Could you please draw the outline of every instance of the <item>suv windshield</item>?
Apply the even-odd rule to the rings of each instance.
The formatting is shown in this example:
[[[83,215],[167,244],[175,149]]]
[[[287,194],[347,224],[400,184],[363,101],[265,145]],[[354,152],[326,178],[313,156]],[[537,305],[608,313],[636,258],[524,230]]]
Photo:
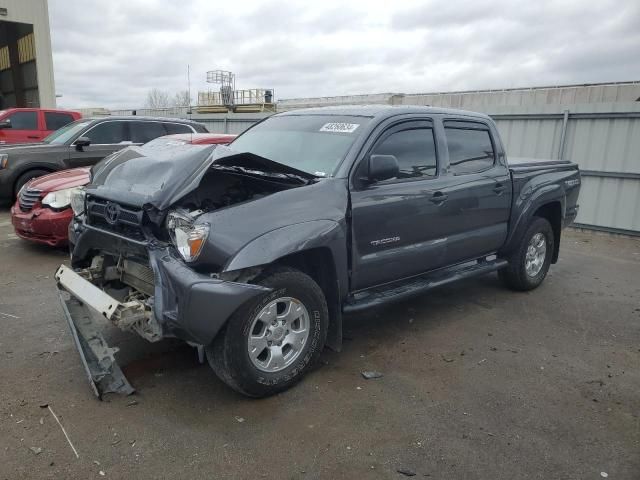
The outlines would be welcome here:
[[[60,145],[65,144],[83,131],[91,122],[91,120],[79,120],[68,124],[57,130],[52,133],[43,140],[44,143]]]
[[[366,124],[371,120],[367,117],[326,115],[289,115],[272,117],[255,126],[237,138],[229,147],[239,152],[248,152],[320,177],[331,176],[334,171]]]

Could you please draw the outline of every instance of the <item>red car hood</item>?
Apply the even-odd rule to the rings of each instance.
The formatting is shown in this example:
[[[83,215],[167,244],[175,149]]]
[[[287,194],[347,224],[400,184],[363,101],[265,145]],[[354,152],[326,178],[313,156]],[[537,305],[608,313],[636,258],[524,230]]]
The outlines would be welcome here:
[[[61,171],[35,178],[29,182],[28,187],[41,190],[44,193],[61,190],[63,189],[82,186],[89,183],[90,168],[88,167]]]

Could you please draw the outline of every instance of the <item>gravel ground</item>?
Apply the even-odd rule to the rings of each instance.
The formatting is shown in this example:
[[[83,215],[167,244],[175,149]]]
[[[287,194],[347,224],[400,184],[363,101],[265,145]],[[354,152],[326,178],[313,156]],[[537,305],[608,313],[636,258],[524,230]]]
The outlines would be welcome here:
[[[291,391],[265,400],[248,400],[227,389],[197,357],[194,349],[170,342],[151,347],[133,337],[123,336],[121,346],[125,372],[139,392],[131,397],[110,396],[100,403],[92,395],[61,312],[52,278],[56,266],[67,259],[66,252],[32,245],[15,238],[6,208],[0,215],[0,479],[33,478],[270,478],[277,479],[406,478],[401,472],[434,479],[639,479],[640,467],[640,240],[569,230],[562,242],[560,259],[541,288],[525,294],[506,291],[493,275],[442,288],[415,300],[346,318],[346,338],[343,353],[325,352],[320,366]],[[80,458],[75,455],[47,404],[60,420]],[[365,381],[361,371],[378,370],[384,377]]]

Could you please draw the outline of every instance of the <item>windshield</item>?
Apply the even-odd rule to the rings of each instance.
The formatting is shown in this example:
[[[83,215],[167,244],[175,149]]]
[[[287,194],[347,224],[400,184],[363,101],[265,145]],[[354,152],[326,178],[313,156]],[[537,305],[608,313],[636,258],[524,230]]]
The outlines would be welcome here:
[[[239,152],[248,152],[320,177],[324,177],[332,175],[337,165],[343,160],[352,144],[370,119],[365,117],[326,115],[290,115],[270,118],[252,128],[232,142],[230,147]]]
[[[45,143],[58,145],[65,144],[76,136],[91,123],[91,120],[78,120],[62,127],[52,133],[43,140]]]

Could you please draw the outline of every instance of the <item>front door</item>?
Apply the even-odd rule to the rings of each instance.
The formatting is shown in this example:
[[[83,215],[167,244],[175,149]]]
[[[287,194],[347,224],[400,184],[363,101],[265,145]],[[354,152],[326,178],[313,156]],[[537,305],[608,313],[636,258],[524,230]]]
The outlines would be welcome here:
[[[41,141],[44,137],[44,132],[39,129],[39,115],[37,110],[26,110],[13,112],[3,119],[9,122],[10,128],[3,128],[0,133],[0,142],[9,144],[26,143],[36,143]]]
[[[430,120],[411,120],[391,126],[381,134],[356,170],[356,185],[351,192],[352,236],[353,234],[351,289],[358,290],[388,282],[443,266],[446,261],[446,240],[447,232],[443,230],[442,209],[446,201],[446,192],[451,180],[447,177],[439,176],[433,124]],[[357,179],[365,169],[366,161],[371,154],[394,155],[399,161],[400,177],[372,184],[358,183]]]

